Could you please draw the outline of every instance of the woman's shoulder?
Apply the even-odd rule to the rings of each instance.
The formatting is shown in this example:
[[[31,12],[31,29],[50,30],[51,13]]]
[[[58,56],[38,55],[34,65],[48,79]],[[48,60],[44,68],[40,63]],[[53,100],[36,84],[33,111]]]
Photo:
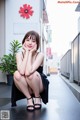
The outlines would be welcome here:
[[[44,57],[44,54],[41,52],[37,52],[38,55]]]

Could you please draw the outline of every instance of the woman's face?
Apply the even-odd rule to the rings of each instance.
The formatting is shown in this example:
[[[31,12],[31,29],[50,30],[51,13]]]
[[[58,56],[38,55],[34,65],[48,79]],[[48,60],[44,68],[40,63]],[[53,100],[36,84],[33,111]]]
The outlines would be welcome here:
[[[33,35],[29,36],[29,37],[25,39],[24,45],[27,49],[28,47],[28,50],[30,50],[34,48],[37,43],[36,42],[36,37]]]

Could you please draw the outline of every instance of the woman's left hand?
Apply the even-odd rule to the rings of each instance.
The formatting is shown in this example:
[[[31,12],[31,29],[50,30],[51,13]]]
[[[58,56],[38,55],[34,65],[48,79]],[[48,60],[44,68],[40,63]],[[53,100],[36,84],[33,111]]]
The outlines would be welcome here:
[[[37,45],[36,45],[29,51],[32,53],[34,53],[37,49]]]

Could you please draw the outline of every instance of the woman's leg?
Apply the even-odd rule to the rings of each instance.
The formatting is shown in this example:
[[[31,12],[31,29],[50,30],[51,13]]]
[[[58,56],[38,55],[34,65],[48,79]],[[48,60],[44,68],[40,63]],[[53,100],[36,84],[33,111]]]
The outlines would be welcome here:
[[[26,80],[29,85],[33,91],[35,95],[35,96],[39,96],[41,94],[39,93],[43,91],[43,86],[40,74],[38,72],[34,72],[33,74],[28,77],[26,77]]]
[[[30,98],[31,98],[30,91],[29,87],[26,80],[25,81],[25,77],[21,75],[17,70],[14,74],[14,81],[17,88],[25,95],[27,99]],[[28,105],[33,105],[32,100],[33,99],[29,99],[27,102]]]
[[[36,71],[37,72],[35,72],[31,75],[28,77],[26,77],[26,80],[33,91],[35,96],[35,97],[39,97],[41,92],[43,91],[43,86],[40,74]],[[35,102],[36,103],[41,103],[41,102],[40,98],[34,98],[36,99]]]

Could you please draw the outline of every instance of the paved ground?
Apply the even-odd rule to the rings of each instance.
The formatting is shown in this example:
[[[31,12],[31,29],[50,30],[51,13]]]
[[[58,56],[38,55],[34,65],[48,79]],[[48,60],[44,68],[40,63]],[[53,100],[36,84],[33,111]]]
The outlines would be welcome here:
[[[26,109],[26,99],[21,100],[17,102],[18,106],[13,108],[11,108],[10,99],[10,89],[12,88],[8,87],[0,87],[0,101],[1,105],[0,109],[3,110],[9,110],[10,112],[10,120],[23,120],[21,119],[26,120],[80,120],[80,104],[79,102],[73,94],[69,87],[66,84],[58,75],[52,75],[49,77],[48,78],[50,82],[49,93],[49,103],[46,105],[42,104],[43,106],[41,110],[42,111],[36,111],[32,113],[27,112]],[[5,92],[5,96],[4,97],[4,92]],[[6,99],[5,97],[6,95]],[[5,91],[6,90],[6,93]]]

